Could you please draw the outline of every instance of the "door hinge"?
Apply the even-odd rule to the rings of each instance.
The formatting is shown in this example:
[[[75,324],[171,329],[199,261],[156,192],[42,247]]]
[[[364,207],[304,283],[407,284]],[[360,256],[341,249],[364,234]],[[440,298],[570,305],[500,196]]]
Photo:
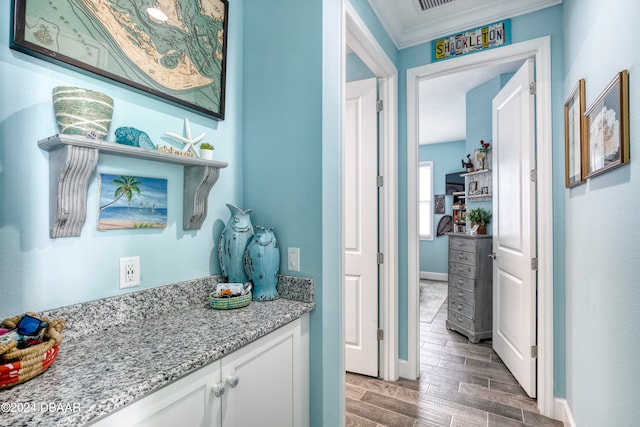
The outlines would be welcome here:
[[[377,183],[377,187],[383,187],[384,184],[384,180],[383,176],[377,176],[376,183]]]
[[[380,252],[378,252],[377,255],[377,263],[379,264],[383,264],[384,262],[384,254]]]
[[[384,331],[382,329],[378,329],[377,332],[377,340],[380,341],[384,340]]]
[[[531,259],[531,269],[535,271],[539,270],[538,269],[538,261],[537,257]]]
[[[530,172],[530,178],[531,182],[536,182],[537,180],[537,170],[533,169]]]
[[[532,95],[536,95],[536,82],[530,82],[529,86],[530,94]]]
[[[537,345],[533,345],[535,346],[531,346],[531,358],[538,358],[538,349]]]
[[[376,103],[376,111],[379,112],[383,111],[383,109],[384,105],[383,100],[377,100]]]

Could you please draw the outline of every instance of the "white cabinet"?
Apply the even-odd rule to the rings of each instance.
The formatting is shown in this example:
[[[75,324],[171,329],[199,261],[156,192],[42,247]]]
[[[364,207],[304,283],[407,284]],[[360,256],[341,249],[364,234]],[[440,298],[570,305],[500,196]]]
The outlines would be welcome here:
[[[259,426],[287,427],[308,426],[308,400],[309,394],[308,377],[308,315],[284,326],[262,338],[213,363],[204,367],[99,421],[95,425],[101,427],[141,426],[150,427],[178,426],[191,427],[248,427]]]

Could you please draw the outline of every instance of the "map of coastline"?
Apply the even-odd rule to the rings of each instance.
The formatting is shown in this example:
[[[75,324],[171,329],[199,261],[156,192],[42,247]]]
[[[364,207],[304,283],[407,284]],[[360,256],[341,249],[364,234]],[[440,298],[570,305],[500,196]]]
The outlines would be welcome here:
[[[31,33],[24,37],[30,41],[111,73],[180,98],[197,105],[220,106],[223,56],[225,5],[221,0],[159,0],[144,3],[116,0],[57,0],[55,1],[29,2],[26,13],[27,27]],[[148,6],[162,10],[167,19],[159,20],[147,13]]]

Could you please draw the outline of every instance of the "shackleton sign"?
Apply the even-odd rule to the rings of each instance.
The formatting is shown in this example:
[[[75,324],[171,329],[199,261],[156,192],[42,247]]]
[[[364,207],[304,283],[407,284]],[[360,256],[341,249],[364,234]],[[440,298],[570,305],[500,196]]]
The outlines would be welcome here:
[[[460,56],[510,44],[511,42],[511,29],[510,20],[506,20],[495,23],[473,29],[438,39],[432,40],[432,61],[436,61]]]

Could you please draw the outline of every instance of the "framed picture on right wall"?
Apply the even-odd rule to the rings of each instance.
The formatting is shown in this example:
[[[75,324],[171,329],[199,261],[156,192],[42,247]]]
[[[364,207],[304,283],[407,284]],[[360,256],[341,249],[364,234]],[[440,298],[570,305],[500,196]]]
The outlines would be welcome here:
[[[628,95],[628,70],[620,71],[589,108],[585,114],[587,122],[587,135],[585,149],[586,177],[591,177],[600,174],[629,162],[629,118]]]
[[[568,188],[575,186],[584,182],[584,170],[582,150],[583,150],[585,134],[584,126],[585,122],[585,79],[580,79],[567,100],[564,105],[565,139],[565,186]]]

